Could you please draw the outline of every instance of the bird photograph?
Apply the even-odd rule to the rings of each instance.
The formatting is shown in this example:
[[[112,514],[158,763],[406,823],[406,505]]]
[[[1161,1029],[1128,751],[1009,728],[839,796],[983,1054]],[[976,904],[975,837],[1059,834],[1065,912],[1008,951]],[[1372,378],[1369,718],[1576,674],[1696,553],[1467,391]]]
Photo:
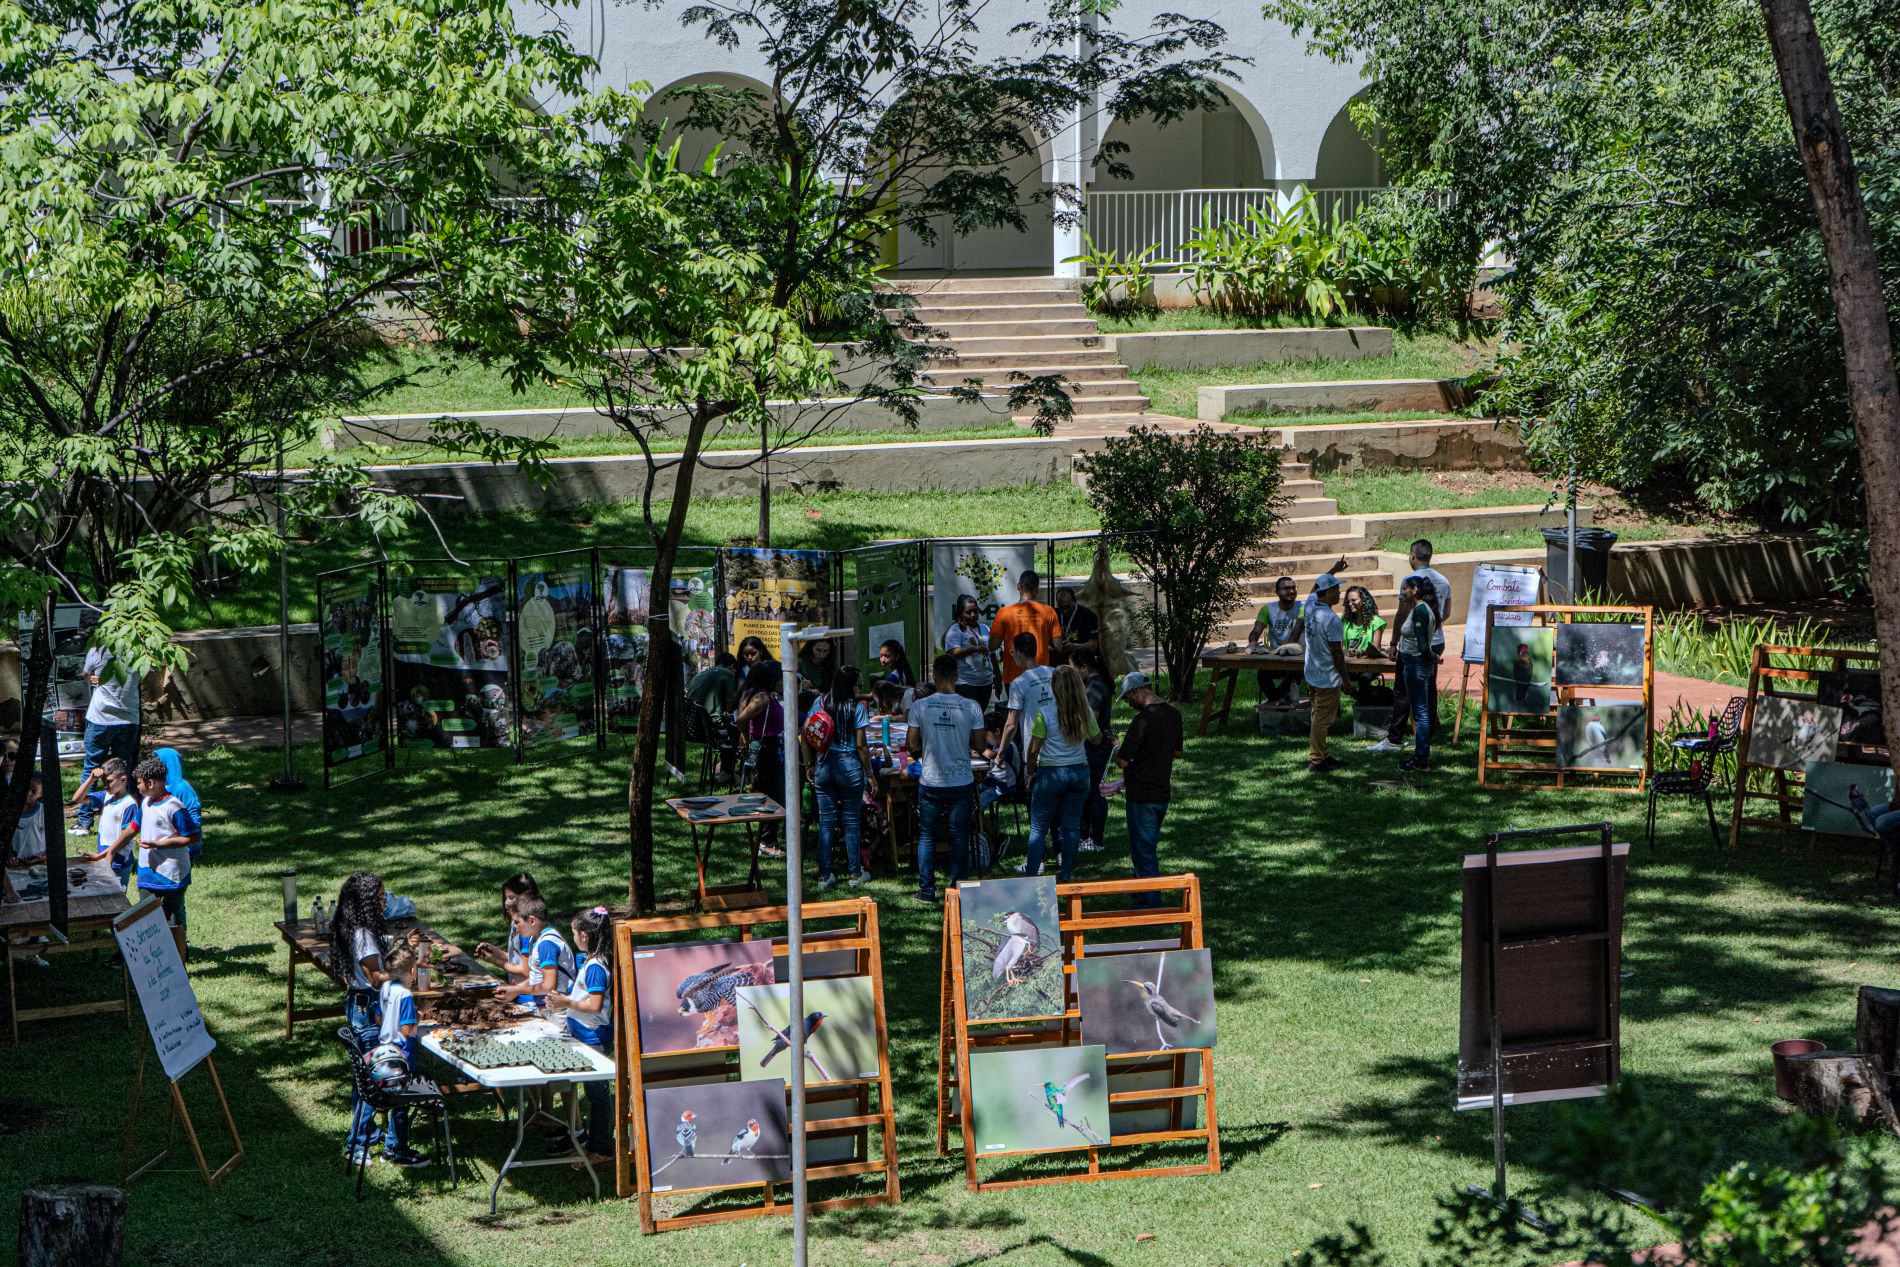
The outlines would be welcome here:
[[[1060,1015],[1065,1009],[1061,951],[1054,876],[1044,876],[983,881],[959,886],[965,1005],[971,1021]]]
[[[1497,625],[1490,628],[1487,658],[1486,687],[1488,711],[1495,713],[1546,714],[1550,711],[1555,652],[1555,629],[1548,626],[1538,627]]]
[[[805,983],[801,1025],[805,1040],[805,1080],[807,1084],[849,1081],[878,1077],[880,1067],[874,982],[866,976],[807,979]],[[742,1079],[788,1081],[792,1072],[790,1049],[792,1032],[789,983],[740,988],[738,1026]]]
[[[766,1082],[721,1082],[650,1087],[646,1092],[648,1178],[653,1192],[704,1189],[790,1179],[788,1108],[783,1085]],[[663,1124],[674,1123],[670,1136]]]
[[[1100,1045],[1072,1047],[987,1049],[971,1053],[971,1099],[972,1123],[978,1154],[1058,1150],[1103,1145],[1109,1141],[1109,1110],[1106,1057]]]
[[[748,1119],[747,1123],[733,1138],[725,1156],[721,1161],[722,1166],[737,1161],[750,1160],[760,1139],[761,1129],[759,1122],[755,1119]]]
[[[633,956],[641,1046],[643,1054],[738,1046],[737,991],[743,987],[771,984],[776,977],[769,939],[744,942],[710,942],[636,948]]]
[[[696,1114],[690,1109],[682,1110],[675,1132],[675,1139],[682,1156],[688,1158],[693,1157],[697,1138]]]
[[[1112,1055],[1207,1048],[1217,1045],[1210,951],[1199,949],[1084,956],[1076,962],[1075,980],[1081,1016],[1082,1040],[1086,1043],[1099,1043]]]

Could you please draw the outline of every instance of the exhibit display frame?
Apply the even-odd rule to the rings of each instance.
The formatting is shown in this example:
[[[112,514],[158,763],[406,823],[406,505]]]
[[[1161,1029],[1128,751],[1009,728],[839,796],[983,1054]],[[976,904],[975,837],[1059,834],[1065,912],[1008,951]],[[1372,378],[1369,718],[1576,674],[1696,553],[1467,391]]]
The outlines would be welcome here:
[[[651,1088],[700,1082],[737,1082],[738,1045],[648,1054],[642,1048],[635,957],[653,938],[679,934],[705,939],[735,933],[740,941],[770,940],[776,955],[786,947],[785,933],[760,933],[762,926],[785,925],[790,912],[782,905],[620,921],[615,927],[614,970],[616,1049],[616,1183],[619,1196],[636,1198],[643,1234],[769,1216],[790,1216],[794,1205],[774,1190],[791,1188],[790,1180],[676,1189],[680,1195],[739,1193],[750,1187],[763,1189],[758,1202],[664,1217],[654,1212],[655,1191],[647,1144],[653,1125],[647,1121],[646,1092]],[[808,1085],[808,1103],[844,1107],[846,1113],[809,1118],[804,1125],[808,1140],[851,1139],[856,1159],[808,1166],[808,1181],[881,1175],[884,1190],[811,1202],[811,1213],[899,1203],[901,1199],[894,1100],[877,905],[870,897],[806,903],[802,910],[808,981],[858,975],[872,979],[878,1077]],[[812,973],[814,958],[849,953],[852,971]],[[879,1139],[878,1156],[871,1157],[870,1138]]]
[[[1481,563],[1475,567],[1468,598],[1467,614],[1461,651],[1461,677],[1454,721],[1453,743],[1460,740],[1472,666],[1486,663],[1485,639],[1489,622],[1488,613],[1491,607],[1504,605],[1519,606],[1540,604],[1545,596],[1545,575],[1541,566]],[[1506,604],[1487,601],[1491,596],[1520,595]]]
[[[1635,793],[1646,792],[1653,763],[1655,610],[1652,606],[1572,606],[1540,604],[1490,606],[1486,610],[1485,653],[1479,726],[1478,786],[1556,789],[1579,786]],[[1551,630],[1553,644],[1565,626],[1598,624],[1639,624],[1643,627],[1643,650],[1640,682],[1581,684],[1558,682],[1554,675],[1547,687],[1548,708],[1514,712],[1496,710],[1493,697],[1493,654],[1500,630]],[[1633,767],[1593,767],[1562,763],[1558,722],[1565,708],[1641,705],[1641,765]],[[1529,615],[1530,621],[1499,624],[1498,616]],[[1626,622],[1604,619],[1619,616],[1630,617]]]
[[[380,561],[321,573],[315,579],[318,650],[317,668],[319,693],[325,704],[323,729],[320,738],[325,790],[393,767],[394,745],[391,731],[389,634],[387,605],[389,592],[386,565]],[[329,719],[331,706],[330,678],[326,670],[332,648],[328,631],[337,588],[326,588],[326,581],[346,584],[360,576],[372,576],[377,601],[376,624],[377,655],[375,667],[379,677],[373,708],[377,716],[376,739],[383,760],[349,778],[337,779],[336,771],[370,756],[366,751],[338,758],[335,753],[346,750],[349,745],[332,746]]]
[[[1058,937],[1067,1007],[1059,1016],[973,1020],[968,1016],[960,894],[972,881],[948,889],[944,901],[937,1112],[938,1155],[948,1155],[951,1126],[960,1133],[967,1189],[972,1192],[1116,1179],[1217,1174],[1221,1167],[1213,1047],[1108,1055],[1110,1108],[1149,1104],[1167,1112],[1168,1128],[1116,1136],[1111,1123],[1107,1143],[1054,1152],[1038,1150],[978,1150],[970,1097],[972,1055],[999,1049],[1081,1046],[1080,1007],[1067,998],[1075,962],[1088,955],[1092,941],[1101,953],[1131,953],[1125,940],[1163,930],[1177,930],[1168,947],[1143,941],[1141,949],[1205,950],[1204,925],[1198,877],[1190,873],[1150,878],[1057,884]],[[1183,1142],[1205,1144],[1205,1159],[1190,1163],[1103,1168],[1104,1155],[1112,1150]],[[983,1179],[978,1163],[1038,1156],[1057,1166],[1080,1155],[1084,1168],[1018,1178]],[[1115,1075],[1160,1075],[1160,1086],[1113,1091]],[[1101,901],[1125,902],[1137,896],[1154,896],[1164,904],[1155,907],[1101,906]],[[1193,1125],[1193,1101],[1202,1106],[1200,1125]]]
[[[1729,842],[1732,847],[1739,845],[1743,827],[1757,827],[1783,831],[1803,831],[1800,812],[1806,779],[1805,772],[1751,762],[1750,745],[1760,701],[1764,698],[1814,699],[1808,692],[1783,692],[1782,683],[1813,682],[1817,693],[1822,675],[1879,669],[1879,652],[1854,649],[1760,644],[1754,650],[1740,732],[1737,741]],[[1841,742],[1836,760],[1849,753],[1860,760],[1843,763],[1882,766],[1890,764],[1889,746]],[[1771,791],[1750,789],[1750,775],[1758,773],[1770,781]],[[1764,803],[1773,807],[1766,816],[1750,814],[1752,806]]]

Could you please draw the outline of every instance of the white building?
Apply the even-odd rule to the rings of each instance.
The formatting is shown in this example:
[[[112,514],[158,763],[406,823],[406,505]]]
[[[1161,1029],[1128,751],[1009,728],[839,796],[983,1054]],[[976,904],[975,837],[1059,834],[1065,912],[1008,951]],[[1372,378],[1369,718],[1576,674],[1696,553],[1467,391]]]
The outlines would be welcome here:
[[[1352,123],[1346,107],[1363,86],[1358,70],[1306,52],[1306,39],[1262,17],[1258,0],[1122,0],[1112,20],[1123,32],[1140,32],[1162,12],[1183,12],[1218,22],[1229,33],[1225,51],[1251,62],[1237,68],[1240,79],[1219,85],[1229,104],[1218,112],[1196,114],[1167,126],[1114,123],[1087,113],[1057,137],[1035,137],[1036,155],[1023,158],[1019,184],[1056,183],[1082,187],[1087,227],[1098,244],[1129,252],[1159,241],[1161,261],[1174,258],[1174,248],[1210,203],[1216,216],[1236,215],[1274,190],[1304,186],[1316,192],[1324,213],[1341,200],[1350,207],[1383,182],[1375,152]],[[666,115],[666,92],[687,84],[712,82],[765,89],[766,70],[753,47],[726,49],[679,21],[687,0],[672,0],[657,7],[592,0],[573,32],[574,40],[598,58],[604,85],[651,85],[655,113]],[[1031,231],[992,229],[926,243],[906,232],[899,242],[899,270],[1072,272],[1059,261],[1081,250],[1081,229],[1058,228],[1042,206],[1025,208]],[[1009,25],[1025,18],[1024,0],[1002,0],[987,9],[978,56],[1003,53]],[[1124,141],[1132,179],[1088,179],[1104,141]],[[688,138],[705,147],[714,138]]]

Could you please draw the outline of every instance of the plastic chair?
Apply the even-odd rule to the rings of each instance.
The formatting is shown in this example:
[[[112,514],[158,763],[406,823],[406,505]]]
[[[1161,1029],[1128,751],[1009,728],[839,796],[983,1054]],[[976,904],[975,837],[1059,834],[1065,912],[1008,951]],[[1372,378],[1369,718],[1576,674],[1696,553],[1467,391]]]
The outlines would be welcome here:
[[[1746,701],[1740,696],[1731,698],[1717,721],[1704,733],[1687,732],[1679,734],[1670,741],[1671,748],[1689,756],[1688,769],[1659,772],[1650,780],[1646,818],[1646,844],[1654,845],[1658,799],[1665,796],[1700,796],[1704,801],[1713,842],[1719,848],[1722,842],[1714,808],[1711,787],[1715,771],[1722,759],[1733,755],[1738,745],[1741,721]]]
[[[356,1098],[370,1105],[372,1111],[362,1150],[353,1163],[356,1171],[355,1187],[356,1199],[362,1199],[364,1173],[368,1163],[368,1141],[375,1133],[376,1118],[398,1108],[429,1111],[439,1129],[434,1151],[436,1163],[447,1165],[447,1174],[451,1191],[460,1185],[455,1162],[447,1101],[435,1083],[426,1078],[414,1077],[400,1090],[391,1091],[381,1088],[370,1078],[365,1049],[352,1027],[340,1026],[337,1034],[346,1048]]]

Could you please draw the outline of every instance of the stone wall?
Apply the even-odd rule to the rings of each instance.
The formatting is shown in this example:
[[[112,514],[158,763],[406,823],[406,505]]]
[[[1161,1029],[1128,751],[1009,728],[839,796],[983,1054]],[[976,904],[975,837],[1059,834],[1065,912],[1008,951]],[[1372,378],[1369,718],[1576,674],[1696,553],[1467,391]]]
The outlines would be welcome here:
[[[1526,459],[1523,443],[1515,423],[1489,419],[1454,419],[1434,421],[1307,426],[1273,429],[1288,450],[1293,461],[1310,464],[1317,475],[1398,469],[1467,470],[1524,467]]]
[[[1462,379],[1392,379],[1285,383],[1200,387],[1197,398],[1197,417],[1204,421],[1218,421],[1241,410],[1275,413],[1334,411],[1345,413],[1401,411],[1453,411],[1470,406],[1473,395]]]
[[[1300,329],[1179,331],[1113,335],[1106,340],[1120,362],[1135,372],[1145,368],[1197,368],[1246,365],[1323,358],[1342,362],[1393,354],[1393,332],[1382,327]]]

